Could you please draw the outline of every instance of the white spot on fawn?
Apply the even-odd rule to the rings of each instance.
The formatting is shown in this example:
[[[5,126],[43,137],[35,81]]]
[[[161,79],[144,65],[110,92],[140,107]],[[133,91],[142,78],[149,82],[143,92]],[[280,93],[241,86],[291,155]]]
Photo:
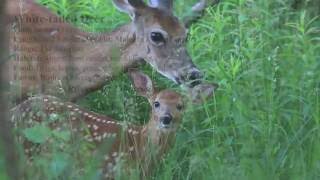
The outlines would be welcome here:
[[[95,140],[100,141],[102,140],[102,137],[101,136],[97,136],[96,135]]]
[[[97,130],[98,128],[98,126],[94,124],[93,127],[94,130]]]
[[[132,145],[129,149],[130,152],[134,151],[134,147]]]
[[[118,155],[117,152],[113,152],[112,156],[115,157]]]
[[[103,136],[103,139],[107,137],[108,133],[103,133],[102,138]]]

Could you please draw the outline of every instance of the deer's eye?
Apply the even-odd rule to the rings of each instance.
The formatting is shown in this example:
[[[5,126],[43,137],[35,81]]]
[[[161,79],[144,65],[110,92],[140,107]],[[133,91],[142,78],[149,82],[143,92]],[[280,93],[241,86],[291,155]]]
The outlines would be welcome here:
[[[180,111],[183,109],[183,105],[179,104],[175,107]]]
[[[163,33],[157,32],[151,32],[150,39],[151,37],[152,42],[156,44],[157,45],[161,45],[165,43],[165,39],[163,35],[161,34]]]
[[[155,102],[154,103],[154,107],[156,108],[160,107],[160,103],[157,101]]]

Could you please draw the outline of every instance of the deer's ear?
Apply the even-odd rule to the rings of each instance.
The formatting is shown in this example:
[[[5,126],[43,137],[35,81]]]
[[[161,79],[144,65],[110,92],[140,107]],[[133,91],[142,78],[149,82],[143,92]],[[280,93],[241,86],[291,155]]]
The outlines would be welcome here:
[[[189,94],[191,98],[191,101],[196,104],[200,104],[209,99],[214,93],[214,92],[218,87],[218,85],[216,84],[200,84],[190,89],[189,90]]]
[[[152,8],[153,7],[166,10],[172,11],[173,7],[173,0],[149,0],[149,4]]]
[[[113,0],[113,3],[117,9],[130,15],[130,16],[133,20],[139,11],[140,11],[146,7],[146,4],[142,1],[144,0]]]
[[[151,80],[148,76],[141,72],[135,71],[129,71],[129,76],[133,84],[134,88],[137,92],[138,94],[147,98],[151,98],[153,96],[154,90],[153,84]]]

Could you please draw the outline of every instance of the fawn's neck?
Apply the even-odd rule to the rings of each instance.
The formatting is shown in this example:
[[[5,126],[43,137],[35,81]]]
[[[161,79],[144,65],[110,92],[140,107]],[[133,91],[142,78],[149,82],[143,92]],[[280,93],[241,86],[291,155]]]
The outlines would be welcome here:
[[[166,132],[162,130],[158,127],[158,123],[153,116],[149,121],[148,124],[145,125],[142,130],[142,135],[141,133],[143,140],[142,140],[144,148],[145,147],[149,147],[147,146],[152,145],[150,146],[157,149],[159,154],[162,154],[166,152],[170,147],[174,141],[175,139],[175,131],[170,131]]]

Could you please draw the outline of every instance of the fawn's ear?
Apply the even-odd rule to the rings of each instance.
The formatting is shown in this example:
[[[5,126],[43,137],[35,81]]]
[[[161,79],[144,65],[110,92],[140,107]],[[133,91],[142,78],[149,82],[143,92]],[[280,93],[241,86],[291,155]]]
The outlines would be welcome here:
[[[153,84],[151,80],[148,76],[141,72],[135,71],[129,71],[129,76],[132,82],[134,87],[138,94],[147,98],[151,98],[153,96],[154,90]]]
[[[200,104],[209,99],[214,93],[214,92],[218,87],[218,85],[216,84],[200,84],[190,89],[189,90],[189,94],[193,103],[198,104]]]
[[[133,20],[138,12],[142,10],[146,7],[147,7],[143,0],[113,0],[113,3],[115,7],[119,10],[128,14]]]

